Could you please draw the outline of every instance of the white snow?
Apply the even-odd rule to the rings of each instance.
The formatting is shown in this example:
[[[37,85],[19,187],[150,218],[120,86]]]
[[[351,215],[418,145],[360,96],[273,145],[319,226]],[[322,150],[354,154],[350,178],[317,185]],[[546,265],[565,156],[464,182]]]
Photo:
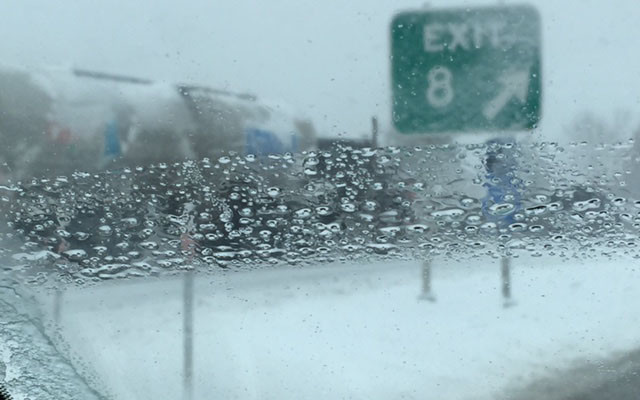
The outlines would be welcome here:
[[[364,265],[329,265],[316,268],[203,275],[195,277],[195,399],[324,399],[341,398],[364,399],[487,399],[585,361],[610,357],[640,346],[640,272],[628,261],[563,262],[556,259],[534,258],[514,259],[512,275],[515,307],[501,307],[499,260],[480,258],[472,262],[434,262],[432,286],[437,302],[418,301],[422,289],[420,262],[388,262]],[[60,330],[73,352],[85,361],[117,399],[182,399],[182,278],[166,280],[136,280],[83,289],[71,289],[64,294]]]

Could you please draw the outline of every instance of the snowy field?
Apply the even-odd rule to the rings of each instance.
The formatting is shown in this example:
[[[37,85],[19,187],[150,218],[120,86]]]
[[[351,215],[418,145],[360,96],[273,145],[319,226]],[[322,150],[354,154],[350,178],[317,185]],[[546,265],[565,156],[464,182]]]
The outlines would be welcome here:
[[[530,258],[513,260],[512,287],[515,306],[504,309],[501,297],[499,260],[482,259],[463,263],[433,262],[432,285],[436,302],[420,300],[422,281],[421,262],[390,262],[367,265],[334,264],[314,268],[234,273],[195,276],[194,329],[194,399],[501,399],[533,382],[581,364],[617,356],[640,347],[640,272],[630,261],[562,262],[556,259]],[[120,282],[83,289],[72,289],[64,293],[59,311],[59,331],[74,355],[100,378],[102,389],[117,400],[183,399],[183,278]],[[54,316],[53,297],[41,299]]]

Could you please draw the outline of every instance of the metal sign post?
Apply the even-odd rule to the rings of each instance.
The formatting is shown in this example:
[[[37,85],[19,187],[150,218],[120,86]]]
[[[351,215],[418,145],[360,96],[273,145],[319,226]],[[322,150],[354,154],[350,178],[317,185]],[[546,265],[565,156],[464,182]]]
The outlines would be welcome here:
[[[431,259],[427,259],[423,261],[422,268],[422,291],[419,297],[419,300],[426,300],[431,302],[435,302],[436,298],[432,292],[431,283],[431,278],[432,274],[431,269]]]
[[[509,230],[511,225],[518,222],[518,215],[522,209],[522,194],[524,187],[516,173],[518,169],[517,157],[518,149],[513,142],[491,141],[486,144],[486,158],[484,162],[486,173],[484,186],[487,190],[487,194],[482,200],[482,212],[486,219],[495,224],[497,232],[504,230]],[[507,308],[515,305],[512,295],[511,266],[511,260],[508,254],[503,254],[500,271],[503,306]],[[502,211],[496,212],[496,206],[500,206]]]
[[[193,397],[193,336],[193,327],[194,283],[194,271],[188,271],[184,273],[183,284],[183,358],[184,400],[191,400]]]
[[[511,287],[511,259],[505,255],[501,260],[501,281],[502,287],[503,307],[507,308],[516,305],[512,298]]]
[[[401,133],[420,133],[521,130],[534,128],[540,119],[541,95],[540,19],[536,9],[529,6],[498,6],[492,7],[407,12],[396,15],[391,24],[391,32],[393,123]]]

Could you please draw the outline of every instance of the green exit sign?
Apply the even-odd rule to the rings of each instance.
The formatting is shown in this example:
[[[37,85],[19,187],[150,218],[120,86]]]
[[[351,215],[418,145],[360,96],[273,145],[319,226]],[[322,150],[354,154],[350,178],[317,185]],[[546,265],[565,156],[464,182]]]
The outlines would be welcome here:
[[[402,13],[395,16],[391,26],[392,80],[393,105],[392,116],[395,127],[402,133],[426,133],[445,132],[519,130],[535,128],[540,118],[541,98],[540,18],[536,9],[529,6],[498,6],[490,7],[441,10],[427,10]]]

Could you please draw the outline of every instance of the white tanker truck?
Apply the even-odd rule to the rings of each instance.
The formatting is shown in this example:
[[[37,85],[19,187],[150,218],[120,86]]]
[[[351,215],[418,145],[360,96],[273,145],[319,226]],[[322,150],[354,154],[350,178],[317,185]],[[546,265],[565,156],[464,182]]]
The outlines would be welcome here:
[[[222,153],[233,151],[242,154],[263,155],[273,153],[297,152],[316,146],[315,129],[310,121],[296,117],[282,108],[262,102],[253,96],[200,86],[166,83],[83,70],[42,69],[29,72],[15,68],[0,67],[0,181],[50,175],[65,175],[77,170],[89,172],[121,167],[189,159],[214,158]]]

